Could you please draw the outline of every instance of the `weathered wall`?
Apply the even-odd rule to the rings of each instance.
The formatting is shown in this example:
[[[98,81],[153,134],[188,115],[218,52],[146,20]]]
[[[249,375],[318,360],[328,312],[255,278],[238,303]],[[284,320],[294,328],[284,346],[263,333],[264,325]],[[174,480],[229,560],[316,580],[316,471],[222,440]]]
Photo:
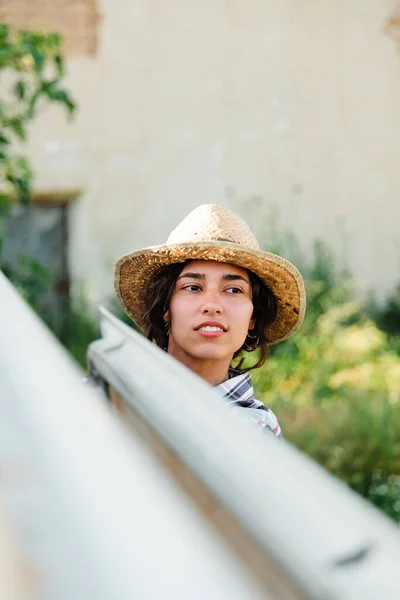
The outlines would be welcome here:
[[[240,208],[247,199],[256,197],[249,219],[260,232],[260,213],[267,214],[271,204],[278,206],[283,227],[293,229],[306,249],[315,236],[327,239],[358,277],[360,289],[390,290],[400,278],[400,166],[400,57],[394,40],[385,32],[385,23],[395,7],[395,0],[332,0],[328,2],[288,0],[170,0],[101,0],[96,9],[102,18],[96,24],[97,52],[90,57],[84,52],[69,61],[69,86],[80,102],[76,123],[68,125],[57,108],[48,110],[35,125],[29,149],[38,173],[37,191],[79,189],[81,193],[71,210],[70,259],[73,279],[85,282],[93,298],[111,289],[111,271],[114,258],[130,249],[162,242],[176,222],[198,203],[214,202]]]

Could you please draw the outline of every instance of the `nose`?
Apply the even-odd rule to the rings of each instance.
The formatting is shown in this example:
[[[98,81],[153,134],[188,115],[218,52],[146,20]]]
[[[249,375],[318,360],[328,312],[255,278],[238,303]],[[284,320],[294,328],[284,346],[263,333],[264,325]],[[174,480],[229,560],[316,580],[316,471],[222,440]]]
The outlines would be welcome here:
[[[203,300],[204,300],[202,304],[201,309],[202,314],[208,315],[221,314],[223,313],[223,308],[219,296],[218,292],[215,290],[208,290],[205,295]]]

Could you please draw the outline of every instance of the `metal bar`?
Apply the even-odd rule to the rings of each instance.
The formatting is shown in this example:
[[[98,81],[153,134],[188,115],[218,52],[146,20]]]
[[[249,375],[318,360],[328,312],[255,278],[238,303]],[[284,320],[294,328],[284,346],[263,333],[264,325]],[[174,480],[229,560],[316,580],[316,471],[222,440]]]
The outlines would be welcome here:
[[[7,600],[35,600],[37,597],[37,577],[35,571],[32,566],[28,561],[23,551],[16,543],[12,526],[7,518],[2,506],[0,506],[0,585],[1,597]]]
[[[89,352],[89,359],[95,370],[119,392],[215,495],[233,514],[265,551],[309,598],[321,600],[325,599],[374,600],[378,597],[397,600],[400,595],[400,575],[398,569],[400,557],[400,540],[396,526],[356,495],[288,444],[280,444],[272,436],[257,434],[251,431],[214,396],[209,387],[161,350],[103,310],[102,315],[103,340],[92,343]]]
[[[82,384],[80,371],[0,272],[0,438],[1,496],[18,538],[39,573],[39,598],[57,600],[116,600],[176,598],[181,599],[231,599],[265,598],[251,577],[217,535],[204,523],[166,473],[159,468],[143,445],[132,439],[94,392]]]
[[[203,515],[205,520],[219,533],[237,556],[239,560],[249,571],[268,597],[285,600],[307,600],[307,596],[296,586],[270,557],[266,554],[232,514],[197,476],[181,458],[157,433],[139,414],[136,410],[119,395],[113,388],[109,388],[111,404],[129,427],[135,437],[141,439],[152,452],[159,462],[171,475],[195,505],[197,510]]]

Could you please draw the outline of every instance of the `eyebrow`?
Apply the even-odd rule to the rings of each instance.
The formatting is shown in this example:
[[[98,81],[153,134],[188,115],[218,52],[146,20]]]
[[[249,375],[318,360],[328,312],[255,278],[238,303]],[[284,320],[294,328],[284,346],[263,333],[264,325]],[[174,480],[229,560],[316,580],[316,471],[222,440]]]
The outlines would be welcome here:
[[[197,272],[187,272],[177,277],[177,281],[183,278],[193,279],[198,280],[205,280],[205,275],[201,273]],[[249,280],[242,276],[238,274],[224,274],[222,277],[223,280],[228,281],[242,281],[250,285]]]

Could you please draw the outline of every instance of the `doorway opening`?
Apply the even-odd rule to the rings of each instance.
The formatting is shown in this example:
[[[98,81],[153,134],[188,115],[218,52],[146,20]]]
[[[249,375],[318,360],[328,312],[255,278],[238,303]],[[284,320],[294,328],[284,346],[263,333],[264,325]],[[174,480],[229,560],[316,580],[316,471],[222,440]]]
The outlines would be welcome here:
[[[71,197],[62,199],[51,197],[37,197],[27,206],[16,204],[12,207],[11,213],[5,223],[1,253],[1,267],[5,273],[20,290],[28,301],[62,342],[66,340],[69,328],[70,312],[70,278],[68,262],[68,213]]]

